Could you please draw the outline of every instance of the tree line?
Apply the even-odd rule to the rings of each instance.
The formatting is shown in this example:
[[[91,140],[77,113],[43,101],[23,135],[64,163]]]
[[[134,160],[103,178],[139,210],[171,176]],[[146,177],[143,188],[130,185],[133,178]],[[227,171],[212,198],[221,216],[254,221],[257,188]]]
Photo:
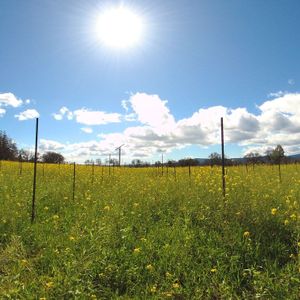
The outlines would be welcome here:
[[[228,158],[230,157],[225,157],[225,165],[228,166],[238,165],[245,164],[269,164],[292,163],[298,161],[289,157],[285,156],[283,148],[281,145],[277,145],[274,149],[268,149],[265,153],[265,155],[261,155],[256,152],[251,152],[247,154],[242,158],[234,159]],[[177,160],[168,160],[165,162],[157,161],[153,164],[139,159],[135,159],[127,166],[136,167],[147,167],[153,165],[158,167],[163,165],[168,167],[172,167],[179,166],[177,167],[194,166],[215,166],[222,165],[222,155],[216,152],[212,152],[207,159],[187,158]]]
[[[15,142],[9,137],[7,135],[4,131],[0,131],[0,160],[5,160],[25,162],[33,162],[34,160],[34,153],[30,151],[23,149],[18,149],[18,148]],[[47,151],[49,152],[45,152],[42,156],[38,155],[38,160],[47,163],[64,163],[65,159],[63,155],[59,153],[50,151]]]

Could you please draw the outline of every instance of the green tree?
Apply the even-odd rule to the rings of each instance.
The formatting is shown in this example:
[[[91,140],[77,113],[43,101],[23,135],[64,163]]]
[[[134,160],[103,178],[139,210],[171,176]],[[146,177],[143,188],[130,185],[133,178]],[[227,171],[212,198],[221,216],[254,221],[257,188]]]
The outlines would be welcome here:
[[[211,166],[216,165],[221,165],[222,163],[222,158],[220,154],[216,152],[214,152],[210,154],[208,158],[209,158],[210,164]]]
[[[22,149],[20,151],[19,149],[18,156],[18,160],[22,162],[26,162],[29,161],[32,155],[29,151]]]
[[[42,161],[46,163],[63,163],[64,161],[65,160],[63,155],[59,153],[49,151],[49,152],[44,153],[42,156]]]
[[[247,163],[255,164],[259,163],[259,162],[261,158],[260,154],[256,152],[250,152],[243,157],[246,159]]]
[[[267,150],[266,154],[269,160],[273,163],[280,164],[282,161],[284,157],[284,150],[282,146],[281,145],[277,145],[274,149],[271,149]]]
[[[195,166],[199,165],[199,163],[197,159],[189,158],[186,158],[178,160],[177,164],[179,165],[177,166]]]
[[[16,160],[18,157],[18,150],[16,144],[12,139],[7,136],[5,132],[1,131],[0,132],[0,160]]]

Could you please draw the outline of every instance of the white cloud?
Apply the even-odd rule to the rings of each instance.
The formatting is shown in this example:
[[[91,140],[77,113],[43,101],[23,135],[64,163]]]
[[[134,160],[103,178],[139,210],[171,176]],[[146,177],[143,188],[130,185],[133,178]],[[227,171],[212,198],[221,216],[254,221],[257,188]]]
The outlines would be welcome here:
[[[129,144],[134,145],[133,150],[138,149],[148,153],[155,153],[159,149],[170,151],[173,149],[183,147],[190,145],[208,146],[220,143],[220,118],[224,117],[225,133],[225,139],[227,143],[236,143],[242,146],[253,145],[257,147],[273,147],[279,143],[286,147],[288,153],[297,149],[300,153],[300,148],[296,146],[300,144],[300,101],[300,94],[282,93],[277,94],[276,98],[264,102],[257,108],[261,111],[257,114],[250,113],[247,109],[242,107],[233,109],[220,106],[201,108],[190,117],[176,121],[167,106],[167,102],[161,99],[156,95],[139,94],[131,96],[128,102],[136,115],[142,126],[132,127],[127,128],[123,133]],[[101,137],[110,139],[109,135]]]
[[[93,129],[89,127],[83,127],[80,129],[84,132],[89,134],[93,132]]]
[[[74,111],[70,111],[67,107],[63,106],[65,107],[61,107],[58,113],[53,113],[52,116],[53,116],[55,120],[61,120],[65,117],[69,120],[71,120],[75,118],[76,122],[82,124],[90,126],[95,125],[104,125],[110,123],[116,123],[121,122],[121,114],[115,113],[107,113],[103,111],[95,111],[84,108],[79,109]]]
[[[6,110],[2,108],[0,108],[0,117],[3,117],[6,112]]]
[[[65,116],[68,120],[72,120],[73,118],[73,114],[67,107],[63,106],[64,107],[61,107],[58,113],[53,113],[52,116],[53,116],[55,120],[62,120]]]
[[[279,97],[272,100],[268,100],[258,107],[264,113],[265,113],[269,111],[276,112],[288,113],[293,114],[299,114],[300,112],[300,94],[298,93],[292,93],[288,94],[284,94]]]
[[[288,82],[289,85],[294,85],[295,84],[295,80],[293,79],[289,79]]]
[[[20,113],[21,114],[16,114],[15,117],[16,118],[20,121],[24,121],[25,120],[37,118],[39,117],[39,113],[34,109],[30,109],[26,110]]]
[[[180,149],[192,145],[206,147],[220,143],[220,118],[224,117],[225,137],[226,143],[234,143],[240,145],[248,152],[253,149],[263,153],[269,148],[281,143],[287,154],[300,153],[300,93],[277,93],[273,99],[269,99],[258,106],[258,114],[250,113],[245,107],[231,108],[223,106],[214,106],[200,109],[187,118],[176,120],[167,106],[168,102],[157,95],[150,95],[143,93],[136,93],[123,103],[127,108],[124,120],[128,115],[140,125],[128,127],[122,132],[98,135],[100,140],[81,143],[63,144],[63,151],[68,160],[84,160],[91,157],[95,158],[113,153],[115,148],[121,144],[126,144],[122,150],[125,159],[129,161],[134,158],[143,157],[152,157],[160,151],[168,153],[175,149]],[[102,112],[82,109],[73,112],[74,118],[80,123],[88,125],[102,124],[114,120],[120,122],[120,114],[109,114]],[[60,114],[67,114],[61,110]]]
[[[151,95],[143,93],[137,93],[133,95],[132,94],[128,102],[130,103],[132,109],[137,116],[137,120],[143,124],[148,125],[154,128],[159,131],[169,131],[173,129],[175,125],[175,120],[168,107],[167,106],[168,101],[160,99],[158,95]]]
[[[129,106],[129,101],[127,100],[122,100],[121,103],[122,107],[127,111],[129,110],[128,104]]]
[[[39,149],[44,152],[49,151],[57,151],[62,150],[66,148],[66,145],[53,140],[41,139],[39,145]]]
[[[53,113],[53,116],[55,120],[62,120],[63,119],[63,115],[55,113]]]
[[[110,123],[116,123],[121,122],[121,115],[117,113],[108,113],[101,111],[94,111],[83,108],[84,109],[75,110],[73,113],[77,122],[81,124],[92,126],[90,125],[102,125]]]
[[[3,93],[1,94],[0,95],[0,106],[7,106],[18,107],[22,105],[23,101],[21,99],[17,99],[15,95],[11,93]]]

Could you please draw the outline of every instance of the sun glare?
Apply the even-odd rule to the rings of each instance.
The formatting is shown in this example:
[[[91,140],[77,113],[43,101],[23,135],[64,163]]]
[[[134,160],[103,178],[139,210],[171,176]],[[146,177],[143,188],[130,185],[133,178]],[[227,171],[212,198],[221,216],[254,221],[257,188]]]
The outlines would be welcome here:
[[[102,42],[107,46],[114,48],[126,48],[131,47],[135,45],[140,41],[142,33],[143,26],[141,18],[136,14],[127,8],[120,6],[119,7],[111,8],[104,11],[99,17],[97,24],[97,33]]]

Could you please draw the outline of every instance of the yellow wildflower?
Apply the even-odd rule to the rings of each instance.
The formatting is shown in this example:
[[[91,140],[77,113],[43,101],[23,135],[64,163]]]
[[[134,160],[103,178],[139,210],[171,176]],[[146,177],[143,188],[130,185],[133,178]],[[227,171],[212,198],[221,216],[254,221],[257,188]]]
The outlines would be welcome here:
[[[104,210],[109,211],[111,209],[109,205],[106,205],[104,208]]]
[[[70,236],[69,239],[70,241],[74,241],[76,239],[72,236]]]
[[[153,293],[155,293],[157,291],[157,287],[158,286],[154,285],[150,288],[150,292]]]
[[[176,282],[176,283],[173,284],[173,288],[178,289],[180,286],[180,284]]]
[[[150,264],[149,263],[146,267],[147,270],[152,271],[154,270],[154,267]]]
[[[29,262],[25,259],[22,259],[21,262],[24,266],[25,265]]]
[[[142,248],[137,248],[139,247],[135,248],[134,248],[133,252],[136,253],[140,253],[141,249]]]
[[[250,236],[250,232],[249,231],[245,231],[243,235],[245,238],[249,237]]]
[[[216,273],[217,271],[217,269],[216,268],[212,268],[210,271],[212,272],[210,273]]]
[[[51,288],[55,285],[54,284],[51,280],[50,282],[48,282],[45,284],[46,288]]]
[[[277,209],[276,208],[272,208],[271,210],[271,214],[274,215],[276,215],[277,211]]]

